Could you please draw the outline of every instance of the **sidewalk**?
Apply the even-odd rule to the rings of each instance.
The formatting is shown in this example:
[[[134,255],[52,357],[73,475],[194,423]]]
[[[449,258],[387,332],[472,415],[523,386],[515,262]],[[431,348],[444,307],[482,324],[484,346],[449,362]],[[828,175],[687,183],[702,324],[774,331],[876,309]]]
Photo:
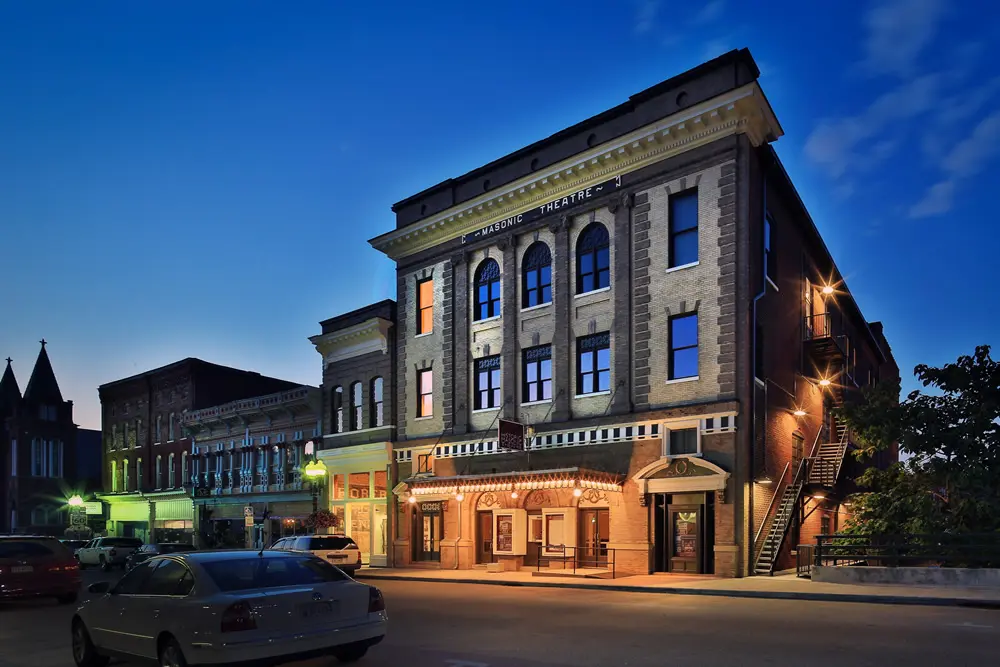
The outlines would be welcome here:
[[[553,588],[564,588],[680,595],[696,595],[745,598],[802,600],[933,606],[950,606],[1000,609],[1000,589],[890,585],[863,585],[817,583],[791,574],[768,577],[757,576],[739,579],[726,579],[703,575],[672,575],[668,574],[625,576],[614,579],[595,579],[534,576],[531,571],[489,573],[483,570],[449,570],[372,568],[364,567],[357,572],[356,578],[366,580],[391,580]]]

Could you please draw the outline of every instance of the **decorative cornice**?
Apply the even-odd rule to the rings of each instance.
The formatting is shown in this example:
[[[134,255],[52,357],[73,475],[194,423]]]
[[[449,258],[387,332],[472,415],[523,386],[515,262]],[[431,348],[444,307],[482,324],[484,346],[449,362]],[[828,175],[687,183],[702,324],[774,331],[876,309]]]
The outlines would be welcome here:
[[[328,333],[310,337],[309,339],[324,358],[324,367],[332,363],[374,352],[386,353],[388,349],[388,331],[393,326],[393,322],[379,317],[375,317],[353,326]]]
[[[745,133],[755,146],[778,139],[783,132],[758,84],[754,82],[565,160],[544,171],[526,177],[484,195],[407,226],[371,239],[370,244],[393,259],[399,259],[461,236],[489,224],[616,176],[628,173],[728,135]]]

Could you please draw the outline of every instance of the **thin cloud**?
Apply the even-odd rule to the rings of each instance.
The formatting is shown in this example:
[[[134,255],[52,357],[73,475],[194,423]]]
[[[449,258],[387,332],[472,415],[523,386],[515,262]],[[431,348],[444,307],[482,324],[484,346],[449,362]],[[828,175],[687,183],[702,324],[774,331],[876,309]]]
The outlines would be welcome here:
[[[643,34],[648,32],[653,29],[660,4],[659,0],[644,0],[639,5],[637,12],[636,21],[634,28],[636,34]]]
[[[911,207],[909,211],[909,217],[915,219],[928,217],[941,214],[950,210],[953,204],[955,181],[947,180],[932,185],[925,194],[923,198]]]
[[[865,16],[867,34],[865,46],[866,54],[864,65],[871,73],[882,74],[910,75],[914,70],[917,58],[935,35],[945,12],[944,0],[878,0]]]
[[[703,8],[692,18],[692,23],[697,25],[710,23],[715,21],[723,16],[725,8],[725,0],[713,0],[703,6]]]

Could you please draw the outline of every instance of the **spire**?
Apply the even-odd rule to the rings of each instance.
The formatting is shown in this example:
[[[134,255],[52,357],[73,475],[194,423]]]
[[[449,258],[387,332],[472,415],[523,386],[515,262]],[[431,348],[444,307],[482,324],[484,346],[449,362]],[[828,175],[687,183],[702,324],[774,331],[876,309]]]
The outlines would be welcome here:
[[[63,399],[46,350],[46,341],[42,338],[40,351],[24,393],[23,399],[34,404],[48,403],[53,404],[63,403]]]
[[[21,393],[12,369],[12,360],[9,356],[6,360],[7,364],[6,368],[0,381],[0,417],[9,416],[21,399]]]

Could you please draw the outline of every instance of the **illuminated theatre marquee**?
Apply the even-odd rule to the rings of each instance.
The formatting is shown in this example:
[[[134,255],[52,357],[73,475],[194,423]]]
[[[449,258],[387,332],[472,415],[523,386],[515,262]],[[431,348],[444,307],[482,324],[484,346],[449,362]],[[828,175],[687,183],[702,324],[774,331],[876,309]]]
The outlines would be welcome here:
[[[482,239],[502,231],[535,221],[546,215],[615,190],[621,187],[621,175],[612,179],[574,192],[562,197],[556,198],[541,205],[532,208],[525,212],[490,224],[470,234],[462,235],[462,244]]]

